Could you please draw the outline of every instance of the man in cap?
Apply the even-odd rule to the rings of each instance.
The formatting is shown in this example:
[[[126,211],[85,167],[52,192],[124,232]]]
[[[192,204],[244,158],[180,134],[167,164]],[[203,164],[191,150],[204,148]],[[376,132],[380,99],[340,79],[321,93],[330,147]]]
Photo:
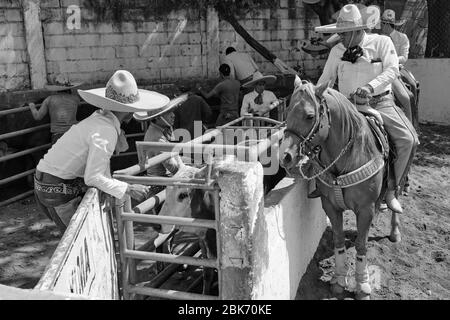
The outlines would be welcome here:
[[[276,77],[272,75],[263,76],[259,71],[253,75],[253,79],[242,86],[245,88],[254,88],[254,90],[248,93],[244,96],[241,108],[240,115],[243,116],[246,114],[255,114],[261,116],[265,114],[270,111],[270,105],[274,102],[278,100],[273,92],[265,89],[266,84],[270,84],[276,82]]]
[[[237,52],[234,47],[228,47],[226,50],[226,54],[225,61],[230,67],[230,78],[238,80],[242,84],[246,83],[252,79],[253,74],[259,70],[259,68],[253,59],[250,55],[244,52]]]
[[[317,84],[328,82],[332,84],[339,79],[339,91],[352,101],[356,102],[357,108],[361,109],[368,104],[380,113],[386,130],[394,143],[397,155],[394,161],[395,181],[390,180],[386,198],[386,202],[389,208],[397,212],[403,212],[402,208],[396,197],[400,187],[404,182],[408,168],[412,160],[418,141],[417,134],[412,125],[403,112],[395,106],[391,90],[391,85],[398,75],[398,58],[392,40],[386,36],[375,34],[366,34],[365,29],[370,28],[379,21],[379,8],[371,6],[360,9],[351,4],[344,6],[341,10],[336,24],[316,28],[317,32],[341,33],[342,41],[331,50],[322,75]]]
[[[403,25],[405,21],[403,20],[396,21],[395,11],[388,9],[384,11],[384,12],[381,18],[381,32],[382,34],[390,37],[394,44],[399,60],[399,66],[401,69],[408,59],[410,43],[407,35],[396,30],[396,27]],[[391,85],[394,93],[401,105],[403,110],[410,121],[412,121],[411,98],[405,85],[401,79],[400,74]]]
[[[160,109],[169,102],[168,97],[155,92],[139,89],[132,74],[124,70],[119,70],[110,78],[105,88],[100,88],[88,90],[77,90],[81,97],[90,104],[101,109],[72,127],[56,142],[39,163],[36,168],[34,189],[37,203],[43,212],[58,225],[62,232],[66,229],[81,200],[86,185],[96,188],[121,200],[126,193],[138,201],[144,198],[148,191],[148,187],[136,184],[129,184],[112,178],[110,171],[110,159],[116,147],[121,130],[121,123],[130,121],[134,112]]]
[[[79,83],[67,86],[59,85],[48,85],[44,88],[52,92],[58,92],[58,94],[49,96],[43,101],[39,110],[38,111],[34,103],[29,103],[30,110],[34,119],[38,121],[44,118],[48,112],[50,116],[50,130],[52,134],[51,141],[53,145],[72,125],[77,124],[76,116],[80,99],[74,90],[83,84]]]

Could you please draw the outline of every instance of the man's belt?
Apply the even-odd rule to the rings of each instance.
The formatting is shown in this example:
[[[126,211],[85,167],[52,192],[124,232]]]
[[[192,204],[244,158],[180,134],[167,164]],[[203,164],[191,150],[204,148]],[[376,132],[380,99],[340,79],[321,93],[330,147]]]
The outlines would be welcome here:
[[[378,95],[372,96],[373,99],[378,99],[387,95],[391,93],[391,91],[389,90],[387,91],[386,91]]]
[[[357,97],[353,99],[349,98],[349,100],[353,102],[353,101],[358,105],[365,105],[372,101],[377,100],[378,100],[383,97],[388,95],[392,92],[389,90],[377,95],[365,98],[363,98]],[[359,98],[360,100],[357,99]]]
[[[66,180],[37,170],[34,179],[34,187],[36,191],[47,193],[53,193],[69,195],[77,195],[83,192],[82,182],[78,179]]]

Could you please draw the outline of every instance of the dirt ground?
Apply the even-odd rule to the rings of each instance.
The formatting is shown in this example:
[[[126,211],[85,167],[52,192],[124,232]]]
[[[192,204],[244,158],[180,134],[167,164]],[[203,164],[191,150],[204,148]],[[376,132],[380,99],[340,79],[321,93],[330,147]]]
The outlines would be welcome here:
[[[408,196],[402,198],[405,213],[401,217],[402,243],[392,244],[387,237],[390,229],[390,212],[381,213],[375,226],[371,228],[368,245],[368,258],[374,286],[372,300],[450,299],[450,126],[441,126],[429,124],[421,124],[421,142],[410,174],[411,188]],[[35,206],[34,199],[30,197],[0,209],[0,284],[23,288],[31,288],[36,285],[53,253],[61,236],[55,226]],[[330,294],[329,283],[334,262],[331,228],[328,228],[323,235],[316,253],[299,285],[296,299],[337,299]],[[346,245],[348,249],[348,261],[352,272],[355,252],[354,243],[356,236],[355,218],[353,212],[346,212],[345,220]],[[353,299],[352,292],[347,292],[344,298]]]

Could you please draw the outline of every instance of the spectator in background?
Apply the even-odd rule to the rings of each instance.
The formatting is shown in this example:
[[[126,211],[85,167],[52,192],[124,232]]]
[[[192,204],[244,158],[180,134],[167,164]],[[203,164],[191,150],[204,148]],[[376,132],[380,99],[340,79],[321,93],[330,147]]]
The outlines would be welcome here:
[[[255,115],[262,116],[270,111],[270,105],[274,102],[278,100],[274,93],[265,89],[266,84],[274,83],[276,81],[276,77],[272,75],[268,75],[264,76],[258,72],[253,75],[253,79],[242,86],[248,88],[254,88],[254,90],[245,95],[243,99],[240,115],[243,116],[250,113]]]
[[[230,66],[227,64],[223,64],[219,67],[219,71],[221,75],[222,81],[214,87],[211,91],[207,93],[199,86],[197,88],[204,98],[208,99],[214,96],[218,96],[220,99],[220,112],[218,117],[216,121],[216,126],[220,126],[238,118],[239,116],[238,112],[239,108],[238,104],[240,91],[240,82],[230,77]]]
[[[58,94],[47,97],[43,102],[39,110],[38,111],[34,103],[30,103],[29,105],[33,118],[38,121],[44,118],[49,112],[50,120],[51,141],[53,145],[65,132],[69,130],[71,126],[77,123],[76,116],[80,99],[74,90],[83,84],[79,83],[68,86],[54,85],[49,85],[45,87],[48,91],[55,92],[59,92]]]
[[[410,43],[407,35],[396,30],[395,28],[404,24],[405,20],[396,21],[395,11],[388,9],[384,11],[384,12],[381,18],[381,33],[390,37],[395,47],[399,60],[399,68],[401,69],[408,59]],[[411,99],[407,88],[401,79],[401,75],[400,74],[392,84],[393,93],[400,103],[400,106],[409,120],[412,122]]]
[[[227,47],[226,52],[225,63],[230,66],[230,78],[233,79],[239,80],[241,84],[243,84],[251,80],[254,73],[260,70],[257,65],[250,55],[246,53],[242,52],[237,52],[235,48],[231,47]]]
[[[205,126],[210,120],[212,116],[212,112],[210,107],[203,98],[197,95],[192,92],[191,87],[187,86],[179,86],[179,91],[183,94],[188,94],[188,97],[186,101],[180,104],[174,112],[175,116],[174,125],[174,129],[184,129],[188,130],[190,134],[191,140],[197,138],[194,134],[203,134],[204,129],[200,132],[195,132],[194,129],[195,121],[200,122],[200,127]]]

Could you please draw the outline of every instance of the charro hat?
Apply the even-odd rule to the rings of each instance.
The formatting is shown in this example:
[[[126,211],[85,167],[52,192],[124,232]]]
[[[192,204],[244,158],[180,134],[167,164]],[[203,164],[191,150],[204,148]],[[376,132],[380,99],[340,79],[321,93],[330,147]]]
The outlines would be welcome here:
[[[137,112],[134,113],[133,116],[136,120],[140,121],[144,121],[153,119],[163,115],[164,114],[172,110],[180,105],[185,102],[188,98],[189,94],[187,93],[179,96],[169,101],[169,103],[165,105],[162,109],[158,110],[143,111]]]
[[[354,4],[348,4],[343,7],[339,12],[336,23],[323,26],[316,27],[314,31],[321,33],[340,33],[352,31],[368,29],[372,29],[376,26],[380,19],[380,9],[376,6],[368,6],[368,7],[361,5],[359,7]]]
[[[320,2],[322,0],[303,0],[304,3],[311,4],[315,4]]]
[[[277,78],[273,75],[268,75],[264,76],[261,72],[258,71],[253,74],[253,79],[243,84],[242,86],[245,88],[251,87],[255,85],[260,81],[265,81],[267,85],[268,84],[271,84],[275,82]]]
[[[156,92],[142,89],[138,89],[135,79],[131,73],[125,70],[117,70],[109,80],[106,86],[107,87],[88,90],[78,90],[79,95],[88,103],[102,109],[121,112],[127,112],[150,111],[159,112],[166,106],[170,99],[166,96]]]
[[[397,25],[396,26],[404,25],[403,24],[407,21],[403,20],[397,20],[396,22],[396,14],[394,10],[390,9],[386,9],[383,13],[381,17],[381,22]]]
[[[45,89],[48,91],[56,92],[61,91],[69,90],[77,88],[83,85],[85,83],[83,82],[77,82],[71,83],[67,82],[67,83],[62,84],[44,85],[44,89]]]

